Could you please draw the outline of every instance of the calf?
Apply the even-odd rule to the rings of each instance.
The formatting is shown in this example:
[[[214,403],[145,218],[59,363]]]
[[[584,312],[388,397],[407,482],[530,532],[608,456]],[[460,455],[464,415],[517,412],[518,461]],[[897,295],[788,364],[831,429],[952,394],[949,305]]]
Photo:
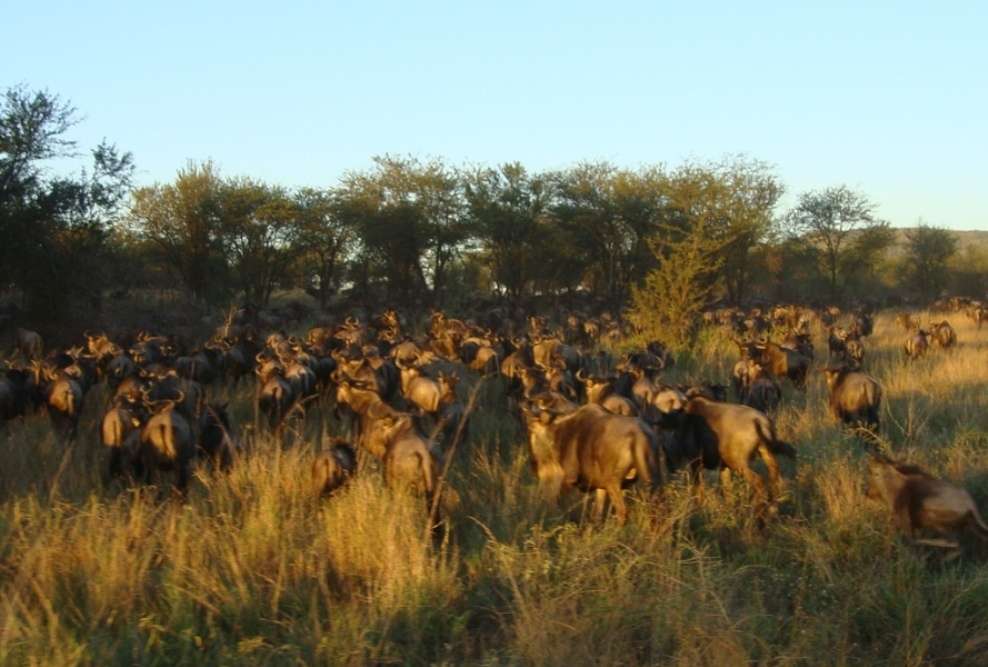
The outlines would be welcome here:
[[[908,360],[915,360],[927,353],[929,346],[928,335],[926,331],[922,329],[918,329],[915,334],[909,337],[904,344],[904,352]]]

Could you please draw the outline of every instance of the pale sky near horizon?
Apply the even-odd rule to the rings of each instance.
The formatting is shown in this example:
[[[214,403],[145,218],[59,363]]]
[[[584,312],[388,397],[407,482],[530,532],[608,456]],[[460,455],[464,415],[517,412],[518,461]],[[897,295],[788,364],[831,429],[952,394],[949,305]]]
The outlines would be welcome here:
[[[444,157],[453,164],[519,161],[534,170],[563,167],[584,159],[603,159],[627,167],[744,154],[773,164],[790,193],[845,183],[866,193],[894,226],[911,226],[918,220],[958,229],[988,229],[988,206],[984,162],[988,149],[988,2],[936,2],[440,2],[18,2],[4,0],[0,89],[16,84],[48,89],[73,102],[86,119],[72,134],[87,149],[104,137],[135,154],[139,184],[170,180],[189,159],[214,159],[224,174],[253,176],[289,186],[334,184],[345,170],[367,168],[373,155],[386,153]]]

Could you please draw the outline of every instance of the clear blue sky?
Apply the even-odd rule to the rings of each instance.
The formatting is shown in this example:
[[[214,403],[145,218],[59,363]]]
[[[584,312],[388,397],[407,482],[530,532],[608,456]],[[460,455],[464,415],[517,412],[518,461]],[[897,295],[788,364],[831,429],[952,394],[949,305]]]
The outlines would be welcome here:
[[[905,227],[920,219],[954,228],[988,229],[988,3],[980,2],[533,2],[80,2],[3,2],[0,87],[18,83],[47,88],[73,101],[86,117],[75,136],[87,147],[105,136],[136,155],[140,183],[167,180],[189,159],[213,158],[228,175],[251,175],[287,185],[332,185],[344,170],[366,167],[374,154],[405,153],[483,163],[519,160],[534,169],[561,167],[582,159],[606,159],[625,166],[743,153],[773,163],[791,193],[844,182],[869,194],[892,224]]]

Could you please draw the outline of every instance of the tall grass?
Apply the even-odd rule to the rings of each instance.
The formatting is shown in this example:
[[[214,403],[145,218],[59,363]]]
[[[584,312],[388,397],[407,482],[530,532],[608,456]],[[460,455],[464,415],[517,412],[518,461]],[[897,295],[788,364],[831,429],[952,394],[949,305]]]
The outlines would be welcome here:
[[[582,522],[583,504],[574,494],[557,509],[544,507],[528,463],[522,431],[495,387],[486,388],[468,440],[458,451],[449,480],[459,494],[443,544],[423,537],[427,511],[423,500],[386,489],[370,463],[352,484],[325,502],[312,497],[308,476],[323,418],[327,430],[339,430],[328,409],[312,409],[300,438],[289,447],[260,436],[227,475],[200,468],[185,503],[160,490],[104,485],[95,429],[101,398],[97,391],[88,399],[82,439],[70,449],[55,441],[42,415],[8,425],[0,443],[0,658],[2,664],[606,664],[738,665],[743,664],[988,664],[988,565],[975,545],[951,564],[901,541],[890,529],[886,513],[863,497],[861,445],[834,425],[825,410],[823,380],[815,374],[805,395],[789,389],[778,419],[781,435],[799,448],[799,463],[785,467],[789,495],[778,516],[764,525],[753,517],[743,483],[722,494],[712,474],[699,495],[677,478],[653,497],[632,490],[628,525]],[[988,335],[953,317],[961,347],[909,364],[901,356],[902,335],[884,315],[868,345],[867,365],[885,386],[884,435],[893,451],[969,488],[988,513]],[[725,379],[734,354],[729,344],[711,335],[694,357],[682,359],[670,379]],[[232,392],[234,414],[241,424],[252,422],[249,389]]]

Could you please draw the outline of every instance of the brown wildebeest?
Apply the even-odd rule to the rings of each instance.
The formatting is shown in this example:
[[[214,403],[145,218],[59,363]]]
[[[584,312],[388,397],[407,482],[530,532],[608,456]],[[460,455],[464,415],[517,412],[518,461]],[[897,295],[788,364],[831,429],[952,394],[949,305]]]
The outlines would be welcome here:
[[[845,345],[844,355],[845,361],[852,367],[859,368],[863,365],[863,361],[865,354],[864,345],[860,340],[855,338],[847,341]]]
[[[395,413],[379,417],[373,424],[367,440],[367,448],[372,451],[383,451],[384,474],[385,480],[390,486],[408,488],[414,491],[425,493],[430,500],[436,491],[440,464],[440,458],[433,444],[424,438],[415,428],[412,415],[405,413]]]
[[[929,347],[928,334],[924,329],[918,329],[915,334],[909,337],[904,344],[904,351],[908,360],[915,360],[927,353]]]
[[[259,412],[264,415],[268,427],[272,430],[277,429],[291,410],[296,398],[292,385],[284,378],[284,370],[281,364],[270,364],[256,369],[259,380],[257,392],[257,403]]]
[[[157,470],[170,470],[176,473],[175,485],[177,489],[184,492],[187,486],[193,462],[196,455],[196,443],[192,428],[187,420],[176,408],[182,399],[159,401],[147,406],[154,412],[141,432],[137,463],[138,471],[143,473],[146,482],[150,481],[152,473]]]
[[[948,349],[954,347],[957,342],[957,336],[955,331],[947,320],[940,321],[942,322],[931,323],[931,335],[934,344],[943,349]]]
[[[598,404],[610,413],[626,416],[638,416],[638,410],[633,402],[629,398],[613,393],[613,379],[585,375],[582,370],[577,372],[576,378],[585,385],[587,404]]]
[[[353,448],[344,440],[335,440],[329,451],[320,455],[313,461],[312,470],[313,487],[317,495],[324,497],[332,494],[352,478],[356,471],[357,463],[356,454]]]
[[[79,382],[61,370],[56,370],[35,360],[32,367],[35,385],[41,393],[53,428],[60,437],[73,439],[76,435],[81,414],[84,394]]]
[[[454,392],[458,377],[454,375],[448,377],[440,372],[436,380],[423,376],[419,368],[413,367],[402,367],[401,372],[401,391],[406,400],[418,407],[423,412],[435,415],[439,410],[441,405],[449,402],[455,398]]]
[[[881,387],[875,379],[866,373],[841,366],[823,369],[829,392],[829,406],[833,417],[849,425],[861,425],[875,431],[879,430],[879,413],[882,395]]]
[[[377,421],[381,418],[387,416],[393,417],[400,414],[381,399],[380,395],[369,385],[348,379],[338,373],[336,379],[338,383],[336,397],[338,404],[347,406],[357,417],[358,421],[357,430],[357,444],[361,447],[365,448],[374,456],[379,459],[383,459],[385,452],[383,448],[376,447],[376,441],[370,437]]]
[[[687,437],[679,456],[682,462],[688,462],[696,479],[701,467],[720,470],[722,485],[729,485],[732,471],[739,473],[747,480],[760,499],[770,500],[761,476],[751,469],[750,463],[758,454],[767,467],[773,492],[778,496],[782,489],[782,481],[775,455],[782,455],[795,458],[797,452],[791,445],[779,440],[772,420],[763,413],[751,407],[714,401],[693,394],[684,409],[688,417]]]
[[[586,405],[569,414],[561,415],[536,407],[523,409],[529,433],[529,448],[535,472],[547,500],[554,504],[562,489],[577,488],[596,491],[594,517],[602,515],[605,498],[609,498],[619,522],[624,523],[628,514],[621,490],[626,480],[636,477],[651,487],[660,478],[656,453],[652,448],[653,436],[640,420],[612,414],[597,405]]]
[[[873,457],[869,463],[866,495],[887,505],[892,512],[893,519],[898,528],[915,538],[918,531],[930,531],[951,540],[947,542],[918,540],[919,543],[955,548],[960,546],[957,538],[962,530],[971,529],[983,540],[988,540],[988,529],[972,497],[965,489],[949,482],[935,478],[917,466],[898,463],[885,458]]]
[[[41,336],[37,332],[20,328],[17,328],[15,334],[15,347],[27,360],[41,360],[43,352],[43,341]]]
[[[111,480],[124,472],[124,465],[132,462],[139,450],[139,441],[144,419],[143,404],[130,402],[126,400],[119,400],[105,412],[100,425],[101,444],[109,451],[108,476]]]

